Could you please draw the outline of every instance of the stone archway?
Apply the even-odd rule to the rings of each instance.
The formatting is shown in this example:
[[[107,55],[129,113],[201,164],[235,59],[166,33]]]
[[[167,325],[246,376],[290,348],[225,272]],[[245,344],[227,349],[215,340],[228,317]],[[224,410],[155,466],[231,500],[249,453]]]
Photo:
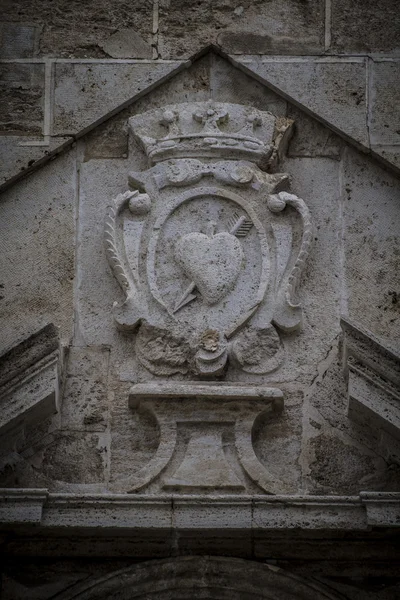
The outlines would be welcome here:
[[[77,585],[55,596],[53,600],[190,600],[340,600],[342,597],[320,585],[292,575],[277,567],[241,559],[220,557],[198,557],[194,556],[144,562],[99,578],[93,578]]]

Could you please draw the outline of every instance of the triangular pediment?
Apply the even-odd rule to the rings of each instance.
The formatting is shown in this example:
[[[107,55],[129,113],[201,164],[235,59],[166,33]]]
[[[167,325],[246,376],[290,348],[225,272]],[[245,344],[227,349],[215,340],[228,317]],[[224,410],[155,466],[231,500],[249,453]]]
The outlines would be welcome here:
[[[318,141],[328,153],[333,143],[329,131],[364,153],[372,156],[398,175],[399,170],[395,160],[370,148],[366,114],[366,101],[363,96],[364,66],[361,57],[336,63],[325,57],[292,59],[264,57],[233,57],[210,45],[187,61],[137,61],[125,65],[101,63],[60,63],[57,67],[52,129],[53,133],[48,142],[22,144],[12,139],[3,138],[3,180],[0,191],[5,189],[73,145],[78,140],[114,117],[119,115],[156,89],[186,79],[187,83],[179,83],[181,101],[194,96],[221,99],[234,90],[243,103],[262,103],[264,109],[287,109],[295,114],[299,111],[313,120],[314,125],[308,124],[307,137],[316,137],[316,131],[322,132],[318,125],[325,125],[325,132]],[[190,72],[199,74],[194,78],[190,76]]]

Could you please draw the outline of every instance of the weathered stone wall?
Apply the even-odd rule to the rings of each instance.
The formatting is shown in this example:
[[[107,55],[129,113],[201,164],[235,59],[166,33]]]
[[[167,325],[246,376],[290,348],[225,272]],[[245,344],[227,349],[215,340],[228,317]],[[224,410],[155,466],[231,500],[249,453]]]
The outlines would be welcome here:
[[[347,390],[343,374],[340,319],[341,314],[367,327],[390,346],[399,338],[397,228],[400,218],[398,181],[395,177],[293,105],[213,53],[202,58],[80,139],[78,144],[3,194],[1,223],[7,224],[10,238],[5,239],[4,257],[13,265],[2,291],[7,309],[2,312],[3,349],[32,333],[36,327],[51,321],[61,328],[61,338],[68,351],[61,413],[41,424],[43,437],[30,456],[15,465],[5,462],[1,483],[6,486],[46,487],[52,490],[120,491],[123,479],[139,470],[153,457],[161,438],[157,423],[150,413],[131,410],[127,400],[132,382],[146,381],[149,375],[135,358],[133,338],[116,330],[110,307],[122,294],[106,263],[103,241],[104,220],[110,200],[126,190],[128,171],[147,167],[143,152],[127,132],[128,117],[173,102],[207,100],[233,102],[239,98],[242,103],[296,118],[296,132],[289,146],[283,169],[290,174],[293,192],[307,201],[314,223],[314,246],[303,277],[300,294],[305,313],[302,333],[285,339],[287,358],[280,369],[263,379],[270,385],[281,387],[286,397],[285,413],[259,422],[254,432],[254,446],[257,457],[277,479],[286,483],[280,492],[326,494],[355,494],[364,489],[397,491],[399,484],[398,468],[377,445],[375,426],[365,427],[351,422],[346,414]],[[257,377],[233,375],[236,381],[257,383]],[[22,218],[24,225],[20,239],[16,233]],[[23,448],[30,444],[29,437],[22,442]]]
[[[302,597],[396,600],[400,591],[394,558],[399,555],[398,539],[391,528],[398,524],[398,496],[389,493],[400,491],[399,404],[400,272],[399,225],[400,221],[399,152],[400,17],[396,0],[311,0],[125,1],[4,0],[0,32],[0,67],[3,110],[0,115],[1,200],[0,205],[0,356],[0,402],[0,487],[12,514],[15,498],[17,530],[7,523],[0,536],[1,590],[6,600],[45,600],[110,593],[129,595],[142,570],[131,566],[137,561],[191,554],[226,555],[270,563],[267,581],[282,569],[280,594],[303,593]],[[107,210],[113,198],[127,191],[128,173],[145,171],[148,161],[128,125],[128,118],[167,105],[208,101],[237,103],[295,121],[295,129],[280,169],[291,176],[291,193],[305,200],[313,219],[313,245],[297,293],[304,315],[301,331],[285,335],[283,366],[261,377],[264,387],[284,393],[284,411],[264,411],[247,432],[256,461],[268,471],[273,490],[248,475],[230,426],[240,414],[241,403],[233,400],[226,422],[218,422],[218,399],[164,405],[158,400],[155,412],[128,399],[132,385],[158,381],[137,359],[134,333],[117,330],[111,306],[125,297],[107,262],[103,233]],[[204,482],[216,439],[220,440],[227,472],[220,472],[222,485],[184,486],[175,477],[194,438],[194,446],[206,430],[209,453],[204,457],[188,452],[194,471]],[[176,585],[206,585],[233,585],[229,575],[221,579],[221,566],[195,560],[165,566],[167,584],[171,573],[184,573]],[[249,579],[237,594],[260,593],[256,566],[238,565]],[[229,365],[228,382],[254,388],[260,379]],[[171,450],[171,459],[161,471],[154,468],[155,458]],[[171,406],[179,416],[176,436],[166,417]],[[156,578],[163,591],[162,567],[142,576]],[[121,591],[119,569],[126,569],[126,592]],[[186,380],[181,373],[169,377],[173,387]],[[13,372],[6,372],[14,351],[19,358]],[[361,327],[356,334],[340,317]]]

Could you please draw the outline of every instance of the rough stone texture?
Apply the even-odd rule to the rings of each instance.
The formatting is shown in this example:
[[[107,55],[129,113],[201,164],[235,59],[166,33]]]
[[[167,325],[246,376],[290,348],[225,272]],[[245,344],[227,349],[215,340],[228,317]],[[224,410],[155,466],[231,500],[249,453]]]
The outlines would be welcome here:
[[[43,145],[29,146],[22,144],[37,142],[39,137],[6,135],[1,138],[0,151],[0,184],[7,182],[12,178],[36,167],[36,162],[46,160],[49,154],[58,153],[66,143],[70,142],[72,138],[66,137],[51,137],[48,144],[44,142]]]
[[[0,86],[2,98],[2,108],[0,124],[0,132],[11,134],[42,134],[44,111],[44,64],[9,64],[1,63],[0,68]]]
[[[88,160],[102,158],[126,158],[128,155],[128,128],[127,124],[126,113],[129,109],[126,109],[119,117],[105,122],[88,135],[86,139],[84,161]]]
[[[295,123],[294,134],[289,144],[288,153],[288,157],[317,157],[315,156],[327,157],[339,160],[344,145],[342,139],[331,131],[295,107],[289,104],[287,114],[289,118],[294,119]]]
[[[303,331],[305,335],[291,338],[287,342],[290,352],[282,371],[274,376],[279,381],[293,381],[291,374],[292,368],[296,369],[300,381],[309,385],[314,377],[316,366],[329,351],[333,342],[339,333],[338,322],[340,313],[341,293],[339,284],[341,265],[340,247],[337,243],[340,229],[340,206],[338,190],[339,174],[339,166],[336,160],[324,158],[298,158],[285,160],[285,169],[289,172],[293,182],[292,189],[299,196],[307,199],[307,203],[313,216],[313,247],[302,280],[302,296],[308,299],[304,304],[304,312]]]
[[[343,183],[345,228],[344,233],[346,280],[346,312],[356,322],[360,320],[359,315],[363,315],[363,320],[372,332],[396,347],[400,338],[400,313],[398,300],[400,285],[398,222],[400,218],[399,192],[397,179],[384,171],[377,165],[368,159],[348,150],[345,158]]]
[[[210,81],[210,55],[195,62],[191,67],[178,73],[174,77],[152,90],[151,94],[147,94],[142,98],[133,103],[113,118],[98,127],[85,138],[85,161],[94,158],[126,158],[128,154],[128,117],[152,108],[162,107],[168,101],[177,102],[190,100],[204,100],[209,98],[211,86]],[[130,139],[130,150],[140,162],[142,154],[137,146],[137,141]],[[141,166],[145,167],[145,160]]]
[[[368,140],[366,122],[366,106],[365,89],[366,67],[364,59],[358,58],[343,61],[326,59],[316,59],[311,62],[307,61],[290,62],[284,59],[245,59],[237,58],[245,67],[264,79],[286,95],[305,106],[310,112],[315,114],[326,122],[343,131],[361,144],[368,147]]]
[[[82,594],[124,594],[125,583],[130,594],[138,589],[138,575],[143,574],[139,588],[150,594],[161,584],[164,591],[172,584],[175,598],[182,590],[184,598],[200,575],[203,587],[213,579],[214,592],[222,579],[231,597],[237,582],[242,586],[240,599],[251,589],[259,597],[273,586],[273,594],[301,594],[301,598],[315,598],[325,589],[323,598],[336,598],[335,591],[351,598],[396,600],[398,590],[396,574],[398,548],[395,529],[388,530],[398,516],[398,494],[362,494],[358,497],[289,497],[245,499],[234,499],[224,496],[211,501],[200,497],[162,500],[125,495],[80,497],[47,493],[43,490],[2,490],[0,505],[0,519],[13,523],[20,535],[14,537],[9,527],[2,541],[2,593],[9,600],[31,598],[47,600],[62,590],[67,598]],[[224,556],[252,558],[255,562],[218,558]],[[266,569],[279,577],[272,582],[264,576]],[[308,591],[297,586],[302,582],[311,587]],[[18,558],[23,552],[24,558],[22,570]],[[365,543],[366,535],[370,538],[369,548]],[[99,522],[104,526],[99,536]],[[42,534],[52,530],[52,537]],[[76,534],[71,539],[65,532]]]
[[[106,404],[110,401],[112,408],[112,446],[111,479],[117,482],[129,471],[133,473],[155,453],[159,439],[155,420],[146,413],[136,413],[128,408],[125,400],[130,383],[113,383],[106,400],[104,385],[106,350],[100,347],[105,344],[112,346],[111,361],[117,377],[147,376],[135,364],[131,342],[116,331],[110,317],[110,298],[119,298],[118,289],[110,274],[105,276],[102,231],[106,207],[116,194],[126,189],[126,177],[133,160],[144,169],[142,151],[130,141],[130,158],[110,162],[106,156],[123,156],[127,150],[126,118],[151,107],[162,107],[166,98],[182,100],[182,94],[197,101],[208,96],[211,89],[215,99],[234,99],[236,75],[246,93],[242,101],[269,108],[280,114],[286,110],[286,105],[276,95],[220,59],[213,59],[212,80],[208,79],[210,59],[206,56],[198,64],[157,89],[87,136],[87,144],[80,145],[78,155],[85,159],[80,168],[80,206],[78,236],[79,243],[77,291],[78,303],[75,324],[75,346],[96,345],[98,349],[73,348],[70,355],[71,373],[67,379],[62,414],[62,426],[67,436],[69,430],[94,431],[107,429]],[[290,404],[292,397],[300,400],[314,376],[314,363],[322,360],[339,334],[338,320],[341,308],[340,273],[341,250],[335,242],[340,233],[339,172],[338,168],[339,146],[331,150],[328,144],[330,133],[294,108],[290,108],[290,114],[299,119],[299,128],[290,146],[298,158],[287,158],[285,166],[293,179],[295,191],[307,201],[312,211],[315,227],[314,251],[304,279],[302,295],[309,300],[305,302],[306,318],[303,335],[288,341],[289,360],[280,374],[274,375],[274,382],[292,381],[294,368],[305,389],[287,387],[289,402],[284,420],[265,425],[265,436],[257,437],[256,446],[260,460],[270,462],[269,456],[287,454],[292,467],[273,465],[272,470],[299,486],[300,471],[295,462],[303,460],[302,469],[306,474],[308,467],[304,452],[300,458],[301,431],[299,427],[300,417],[296,403]],[[350,470],[340,483],[320,485],[317,489],[326,493],[333,490],[342,494],[350,480],[357,491],[364,484]],[[308,147],[296,150],[303,130]],[[78,451],[78,441],[67,439],[71,451]],[[94,483],[102,479],[96,469],[97,476],[81,484]],[[309,451],[311,463],[315,455],[316,441]],[[322,440],[330,440],[329,435],[316,429]],[[338,406],[338,412],[345,420],[345,406]],[[72,473],[67,480],[74,484],[79,476]],[[84,387],[76,385],[82,377],[88,380]],[[106,137],[110,132],[118,142],[113,142]],[[270,441],[267,434],[277,428]],[[46,478],[53,472],[46,466]],[[312,140],[307,138],[307,131],[312,131]],[[82,361],[90,358],[90,362],[84,367]],[[291,443],[287,446],[286,440],[290,435]],[[216,83],[221,78],[226,85]],[[311,301],[316,289],[318,295]],[[341,381],[339,371],[335,377]]]
[[[266,110],[278,115],[285,116],[287,111],[287,104],[285,100],[263,84],[256,81],[223,59],[213,53],[210,57],[210,96],[215,100],[221,102],[235,102],[250,105],[260,110]]]
[[[312,54],[323,50],[323,3],[319,0],[311,3],[292,0],[265,2],[259,0],[255,2],[246,1],[239,3],[222,0],[215,2],[209,0],[199,3],[192,3],[185,0],[175,0],[160,3],[159,30],[159,53],[162,58],[181,57],[189,56],[203,47],[205,43],[216,43],[229,53],[260,54],[268,53],[279,54]],[[185,14],[185,28],[182,27],[182,14]]]
[[[62,428],[67,430],[82,431],[104,431],[108,423],[108,393],[107,389],[109,349],[103,348],[89,347],[91,348],[71,348],[69,352],[64,391],[64,400],[61,415]]]
[[[347,0],[332,0],[332,43],[331,52],[353,52],[357,53],[364,52],[375,52],[398,53],[400,49],[400,19],[396,0],[382,0],[378,5],[372,0],[355,0],[351,2]]]
[[[374,61],[371,67],[371,117],[369,126],[371,142],[372,145],[382,145],[393,146],[398,145],[397,154],[399,153],[400,143],[400,130],[398,110],[400,98],[399,88],[400,88],[400,61],[376,62]]]
[[[108,298],[113,288],[117,298],[120,294],[111,273],[103,269],[105,255],[103,237],[103,230],[106,213],[106,209],[112,198],[125,189],[125,178],[127,163],[125,159],[113,159],[113,168],[112,173],[105,170],[105,160],[95,159],[86,162],[81,165],[79,179],[80,191],[79,222],[78,237],[80,241],[78,254],[77,309],[78,318],[75,323],[74,344],[79,346],[106,345],[115,345],[117,335],[112,326],[112,316],[110,315]]]
[[[36,469],[40,466],[41,472],[53,482],[62,482],[82,485],[101,482],[104,476],[104,465],[107,452],[104,437],[98,434],[72,431],[64,431],[59,433],[54,441],[44,448],[40,455],[35,457]]]
[[[158,447],[160,439],[160,431],[155,417],[147,410],[132,410],[125,401],[130,388],[130,383],[118,381],[119,377],[115,374],[111,380],[110,398],[111,412],[111,428],[116,434],[112,436],[111,449],[110,482],[112,487],[118,481],[125,480],[128,472],[134,474],[139,471],[142,465],[148,463],[154,455]],[[131,461],[134,456],[139,460]]]
[[[26,180],[17,184],[2,196],[0,225],[1,229],[0,241],[3,264],[1,275],[1,350],[7,349],[51,321],[60,327],[61,341],[66,342],[70,339],[72,324],[72,289],[74,274],[74,253],[75,171],[74,152],[61,156],[41,170],[33,174]]]
[[[376,155],[381,157],[391,165],[395,167],[399,170],[400,168],[400,159],[399,146],[382,146],[376,145],[371,147]]]
[[[307,391],[303,408],[303,426],[304,434],[301,460],[305,487],[312,493],[338,493],[345,489],[398,490],[400,485],[400,468],[391,461],[386,461],[378,442],[376,429],[372,430],[364,425],[360,425],[350,420],[347,415],[347,390],[343,375],[343,367],[337,344],[334,344],[330,353],[318,366],[318,373],[313,383]]]
[[[384,345],[369,331],[356,326],[342,318],[341,323],[343,334],[343,362],[348,388],[348,398],[347,415],[352,420],[367,428],[378,443],[380,452],[389,463],[400,463],[400,449],[399,445],[400,433],[399,407],[400,403],[400,364],[399,355],[393,349]]]
[[[114,65],[98,63],[93,64],[65,63],[56,64],[54,100],[55,104],[54,117],[54,134],[76,133],[119,106],[164,77],[179,66],[179,62],[160,64],[150,70],[146,64],[127,64],[119,65],[117,70]]]
[[[25,25],[14,23],[9,23],[3,22],[0,26],[0,59],[25,58],[29,58],[34,56],[38,53],[39,38],[41,27],[32,25]]]
[[[26,2],[22,0],[5,0],[2,4],[3,20],[15,23],[19,22],[39,25],[43,27],[40,42],[40,54],[46,56],[96,58],[106,56],[100,46],[114,33],[118,30],[132,27],[137,33],[147,35],[151,30],[152,7],[150,2],[138,2],[134,3],[123,0],[115,3],[111,6],[107,3],[103,4],[95,0],[82,3],[77,0],[73,2],[42,0]]]
[[[145,59],[152,58],[152,49],[150,45],[144,41],[142,37],[133,29],[124,29],[113,34],[106,42],[104,42],[101,46],[108,55],[114,58],[141,58]]]
[[[326,493],[337,493],[338,490],[345,489],[351,494],[356,489],[366,484],[368,479],[371,479],[370,475],[374,468],[372,456],[362,453],[353,446],[346,444],[336,437],[322,434],[313,439],[311,446],[315,456],[315,460],[310,465],[312,476],[316,484],[316,488],[315,492],[322,491]],[[368,480],[368,488],[371,489],[371,482]]]
[[[255,424],[254,433],[254,450],[262,463],[268,465],[269,470],[279,479],[291,484],[292,488],[301,486],[301,467],[299,463],[299,458],[301,449],[302,427],[302,418],[301,414],[302,394],[292,393],[287,395],[286,407],[283,413],[258,419]]]

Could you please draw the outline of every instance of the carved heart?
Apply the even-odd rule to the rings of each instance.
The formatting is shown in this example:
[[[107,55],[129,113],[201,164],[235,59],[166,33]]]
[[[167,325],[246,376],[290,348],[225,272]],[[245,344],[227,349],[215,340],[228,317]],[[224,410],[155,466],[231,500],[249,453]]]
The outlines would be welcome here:
[[[178,241],[175,247],[175,259],[189,279],[193,281],[206,303],[211,305],[216,303],[232,290],[238,277],[243,259],[243,251],[239,239],[226,232],[219,233],[211,237],[198,232],[183,235]]]

